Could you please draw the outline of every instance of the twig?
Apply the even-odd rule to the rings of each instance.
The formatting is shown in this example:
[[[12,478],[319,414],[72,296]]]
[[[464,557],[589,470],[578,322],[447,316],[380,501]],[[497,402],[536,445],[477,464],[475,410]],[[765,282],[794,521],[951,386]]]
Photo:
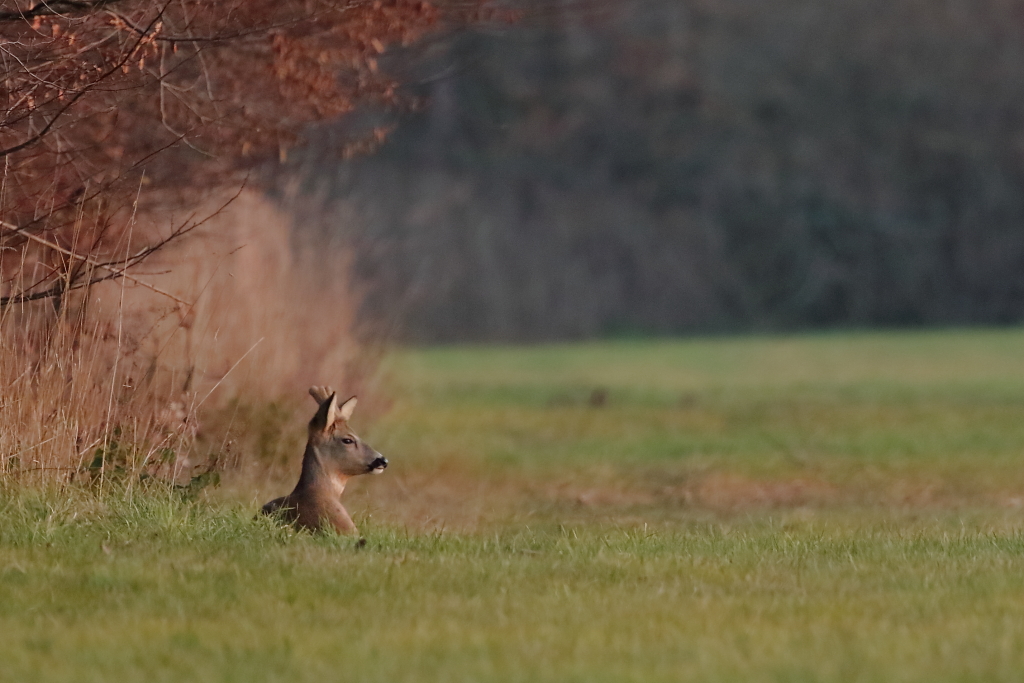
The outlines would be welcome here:
[[[12,470],[11,471],[19,474],[24,473],[38,471],[78,471],[79,468],[64,466],[46,466],[48,467],[38,466],[40,467],[23,468]]]
[[[70,10],[75,10],[79,12],[90,12],[107,5],[114,4],[122,0],[97,0],[93,2],[78,2],[74,0],[51,0],[48,2],[44,1],[38,2],[27,8],[0,12],[0,21],[24,20],[38,16],[57,15],[63,11]]]
[[[198,403],[193,410],[197,410],[220,385],[227,377],[244,359],[253,350],[265,339],[265,337],[261,337],[239,358]]]
[[[54,436],[41,442],[10,455],[6,456],[8,459],[17,457],[24,453],[35,449],[57,438],[57,436]]]
[[[106,270],[116,277],[124,278],[148,289],[171,299],[185,306],[191,306],[192,304],[170,293],[129,274],[124,270],[109,264],[101,263],[83,255],[77,254],[56,244],[0,219],[0,226],[44,246],[74,259],[78,259],[96,268]]]

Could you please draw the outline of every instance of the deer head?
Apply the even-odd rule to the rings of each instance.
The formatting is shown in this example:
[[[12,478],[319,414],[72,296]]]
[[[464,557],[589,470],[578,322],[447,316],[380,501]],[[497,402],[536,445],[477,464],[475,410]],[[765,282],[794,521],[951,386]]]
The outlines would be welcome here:
[[[348,427],[348,422],[357,404],[357,400],[354,396],[339,404],[336,393],[329,387],[315,386],[308,391],[319,404],[319,408],[309,424],[309,444],[316,453],[322,464],[334,474],[348,477],[371,473],[380,475],[388,464],[388,460],[363,441]]]

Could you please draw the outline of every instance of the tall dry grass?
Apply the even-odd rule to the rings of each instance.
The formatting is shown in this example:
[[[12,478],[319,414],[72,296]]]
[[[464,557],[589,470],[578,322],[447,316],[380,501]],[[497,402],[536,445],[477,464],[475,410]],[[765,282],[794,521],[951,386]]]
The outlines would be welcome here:
[[[309,385],[329,383],[355,392],[366,384],[372,360],[353,335],[355,301],[348,287],[346,255],[318,250],[295,239],[290,216],[253,191],[229,199],[211,199],[190,213],[142,212],[124,238],[149,239],[189,218],[207,218],[193,234],[131,274],[180,300],[176,301],[127,280],[103,282],[57,311],[48,303],[9,309],[0,316],[0,476],[5,482],[21,484],[111,480],[137,481],[141,474],[181,480],[203,467],[285,463],[303,424],[292,419],[293,407]]]

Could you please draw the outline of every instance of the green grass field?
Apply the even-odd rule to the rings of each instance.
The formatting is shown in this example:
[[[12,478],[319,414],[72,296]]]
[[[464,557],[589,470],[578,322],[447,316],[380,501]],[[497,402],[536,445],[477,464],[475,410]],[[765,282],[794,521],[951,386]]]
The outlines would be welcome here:
[[[350,539],[292,533],[251,517],[258,501],[282,493],[283,481],[255,489],[240,478],[204,501],[186,504],[159,490],[116,494],[6,492],[0,495],[0,676],[2,681],[1018,681],[1024,663],[1024,330],[616,342],[520,348],[449,348],[395,353],[384,368],[392,409],[373,423],[354,426],[393,462],[386,474],[354,482],[346,498],[369,543],[357,549]]]

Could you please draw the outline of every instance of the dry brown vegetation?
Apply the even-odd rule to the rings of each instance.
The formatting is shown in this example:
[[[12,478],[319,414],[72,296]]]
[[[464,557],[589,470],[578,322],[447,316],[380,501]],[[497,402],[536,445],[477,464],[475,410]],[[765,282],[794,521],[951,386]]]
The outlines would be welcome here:
[[[252,413],[254,406],[297,394],[317,377],[337,377],[350,385],[358,385],[367,357],[352,335],[351,294],[347,291],[344,258],[328,264],[313,254],[296,253],[289,244],[290,220],[282,211],[254,193],[244,193],[178,247],[163,252],[150,261],[147,281],[189,303],[182,305],[124,279],[94,286],[86,306],[53,315],[41,309],[21,313],[11,308],[2,320],[4,350],[0,363],[5,390],[5,428],[1,431],[5,473],[22,481],[42,478],[64,480],[104,476],[99,456],[115,469],[158,471],[164,475],[188,473],[209,452],[220,458],[236,456],[258,438],[235,444],[267,410]]]
[[[366,104],[401,106],[394,81],[377,62],[390,46],[408,44],[431,31],[481,18],[480,2],[400,0],[291,0],[228,2],[114,0],[0,1],[0,58],[5,74],[0,84],[0,153],[4,165],[0,191],[0,409],[0,477],[8,481],[104,481],[137,473],[178,479],[210,469],[245,450],[231,439],[268,412],[288,410],[273,402],[317,380],[361,387],[368,372],[367,351],[355,344],[346,257],[296,245],[290,215],[261,196],[272,166],[304,143],[313,123],[334,120]],[[371,150],[384,133],[374,128],[362,136],[337,140],[331,151],[342,155]]]

